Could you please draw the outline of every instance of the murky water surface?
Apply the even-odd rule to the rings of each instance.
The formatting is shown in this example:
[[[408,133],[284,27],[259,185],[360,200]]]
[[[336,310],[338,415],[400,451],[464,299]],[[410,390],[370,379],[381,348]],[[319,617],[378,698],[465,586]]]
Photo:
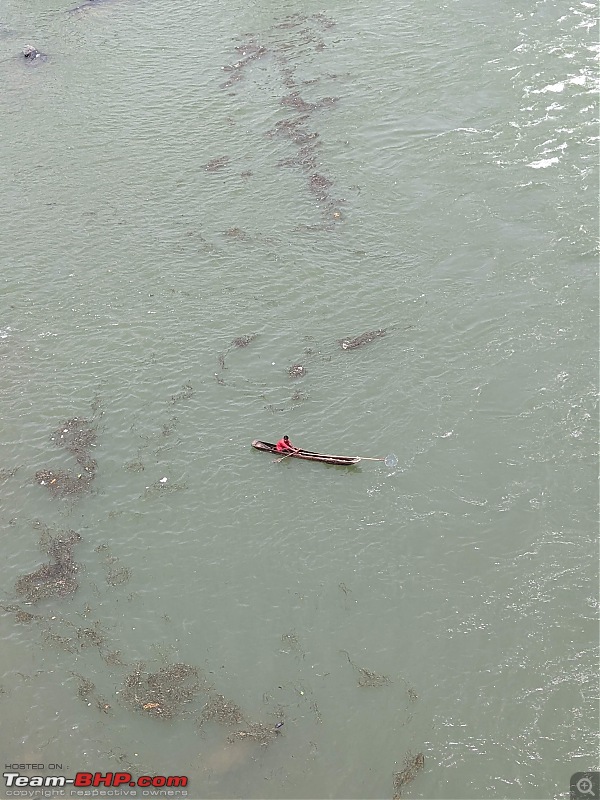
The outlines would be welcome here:
[[[597,487],[597,32],[591,3],[386,2],[377,6],[172,3],[93,0],[74,10],[57,0],[7,1],[0,16],[1,419],[2,625],[0,750],[6,763],[60,764],[67,777],[83,770],[189,776],[189,798],[567,798],[571,773],[596,767],[598,604]],[[274,458],[250,448],[252,438],[274,441],[285,433],[308,450],[375,457],[397,454],[396,467],[369,460],[351,469]],[[48,58],[23,58],[29,43]]]

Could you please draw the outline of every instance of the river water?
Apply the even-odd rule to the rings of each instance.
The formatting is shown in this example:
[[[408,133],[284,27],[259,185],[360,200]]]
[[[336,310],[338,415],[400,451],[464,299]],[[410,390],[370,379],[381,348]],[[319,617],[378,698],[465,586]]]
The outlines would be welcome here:
[[[137,775],[187,775],[189,798],[391,798],[395,792],[414,798],[567,798],[571,773],[597,767],[598,544],[597,535],[597,30],[592,2],[451,0],[442,4],[411,0],[356,7],[337,2],[221,3],[98,2],[72,12],[61,0],[5,1],[0,19],[1,419],[2,625],[0,750],[6,763],[44,764],[45,774],[125,770]],[[38,544],[41,532],[76,531],[77,591],[31,603],[16,590],[17,581],[49,560]],[[75,417],[86,419],[98,434],[93,453],[98,467],[86,493],[62,498],[34,480],[38,470],[80,470],[71,453],[50,439],[57,427]],[[249,447],[254,437],[273,441],[285,433],[306,449],[374,457],[397,454],[397,468],[371,460],[351,469],[274,458]],[[199,670],[181,704],[152,692],[152,676],[179,662]],[[338,341],[381,329],[386,332],[357,348],[342,349]],[[28,43],[48,56],[29,63],[19,53]],[[424,758],[412,781],[402,770],[420,753]],[[288,376],[293,364],[304,366],[304,377]]]

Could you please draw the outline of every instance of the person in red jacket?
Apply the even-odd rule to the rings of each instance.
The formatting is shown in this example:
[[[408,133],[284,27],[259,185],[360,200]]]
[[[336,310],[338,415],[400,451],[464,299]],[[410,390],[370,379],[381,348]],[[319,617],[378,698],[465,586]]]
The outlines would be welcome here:
[[[298,448],[294,447],[290,441],[288,436],[284,434],[283,438],[278,441],[276,445],[276,450],[279,452],[294,452],[298,451]]]

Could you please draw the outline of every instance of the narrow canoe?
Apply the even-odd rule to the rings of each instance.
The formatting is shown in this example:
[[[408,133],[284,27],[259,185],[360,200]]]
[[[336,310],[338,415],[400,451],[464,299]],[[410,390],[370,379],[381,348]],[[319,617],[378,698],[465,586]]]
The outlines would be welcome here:
[[[361,461],[361,457],[341,456],[317,453],[300,449],[300,450],[289,455],[289,458],[297,458],[331,464],[338,465],[348,466],[357,464]],[[252,445],[255,449],[276,454],[279,456],[287,456],[288,454],[284,452],[277,451],[275,444],[266,442],[259,440],[253,440]]]

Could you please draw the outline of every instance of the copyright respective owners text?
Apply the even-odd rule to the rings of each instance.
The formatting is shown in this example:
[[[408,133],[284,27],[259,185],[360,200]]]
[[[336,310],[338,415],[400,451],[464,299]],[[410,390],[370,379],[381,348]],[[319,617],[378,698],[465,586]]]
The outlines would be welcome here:
[[[28,798],[32,800],[39,798],[113,798],[162,798],[166,798],[191,800],[191,796],[188,790],[170,789],[144,789],[136,788],[132,789],[124,788],[102,789],[79,789],[67,788],[61,789],[45,787],[41,788],[28,787],[20,789],[0,789],[0,798]]]
[[[570,800],[600,800],[600,772],[593,771],[575,773],[571,776],[570,783]]]
[[[73,798],[170,798],[174,800],[182,800],[190,797],[187,776],[153,776],[143,775],[137,778],[126,772],[77,772],[75,776],[39,774],[35,775],[25,775],[18,771],[5,771],[3,775],[4,779],[4,786],[0,796],[4,799],[15,798]],[[25,765],[32,768],[39,765]]]

